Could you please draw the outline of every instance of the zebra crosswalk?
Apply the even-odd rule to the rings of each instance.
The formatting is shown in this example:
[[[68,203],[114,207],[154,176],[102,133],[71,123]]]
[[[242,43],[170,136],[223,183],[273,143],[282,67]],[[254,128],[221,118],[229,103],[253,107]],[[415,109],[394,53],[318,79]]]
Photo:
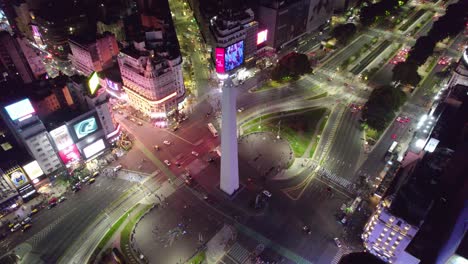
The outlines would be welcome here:
[[[229,250],[227,254],[229,257],[237,263],[242,264],[247,263],[249,259],[250,252],[238,243],[235,243]]]
[[[35,234],[26,241],[28,243],[34,248],[42,242],[50,232],[57,225],[64,220],[66,216],[72,212],[74,210],[72,210],[67,213],[60,216],[55,220],[40,231],[39,232]]]

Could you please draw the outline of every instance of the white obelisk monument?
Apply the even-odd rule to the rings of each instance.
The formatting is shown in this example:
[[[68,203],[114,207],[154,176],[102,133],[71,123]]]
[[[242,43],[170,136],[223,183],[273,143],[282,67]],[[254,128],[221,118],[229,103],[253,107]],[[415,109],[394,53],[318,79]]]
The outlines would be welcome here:
[[[226,194],[231,195],[239,188],[239,178],[238,155],[237,130],[236,112],[236,101],[237,93],[230,77],[227,77],[222,84],[221,106],[222,116],[221,139],[221,170],[220,187]]]

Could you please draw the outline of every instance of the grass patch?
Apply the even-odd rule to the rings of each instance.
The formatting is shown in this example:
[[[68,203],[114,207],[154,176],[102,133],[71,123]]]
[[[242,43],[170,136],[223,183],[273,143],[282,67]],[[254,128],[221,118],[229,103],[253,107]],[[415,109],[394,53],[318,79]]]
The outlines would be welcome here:
[[[325,97],[329,94],[326,92],[320,94],[307,98],[307,100],[313,100]]]
[[[130,241],[130,234],[135,225],[141,217],[145,214],[147,210],[153,206],[154,205],[150,204],[148,205],[144,205],[135,215],[131,217],[127,223],[123,228],[121,232],[120,245],[122,251],[127,260],[135,258],[132,256],[134,255],[128,254],[125,250],[126,246],[129,245]],[[131,211],[124,215],[126,216],[129,215],[133,212]],[[137,204],[133,209],[137,208],[140,204]],[[130,246],[127,248],[131,248]]]
[[[374,142],[373,143],[377,142],[382,134],[383,131],[379,131],[368,127],[369,126],[364,126],[365,135],[368,142],[370,143]]]
[[[200,264],[205,260],[206,256],[206,254],[204,250],[199,252],[189,260],[186,264]]]
[[[271,80],[266,82],[261,86],[253,90],[254,92],[258,92],[266,90],[271,89],[281,88],[283,85],[289,81],[291,80],[289,79],[288,79],[284,81],[277,81]]]
[[[245,134],[257,132],[269,132],[276,133],[280,132],[280,136],[288,141],[296,157],[301,157],[304,153],[310,141],[316,130],[317,124],[328,109],[323,108],[315,108],[307,110],[298,110],[272,114],[269,116],[273,118],[268,119],[262,116],[262,120],[260,123],[260,116],[244,125],[250,125],[244,131]],[[298,112],[297,114],[291,115],[291,113],[295,113]],[[282,116],[282,114],[286,115],[288,116]]]

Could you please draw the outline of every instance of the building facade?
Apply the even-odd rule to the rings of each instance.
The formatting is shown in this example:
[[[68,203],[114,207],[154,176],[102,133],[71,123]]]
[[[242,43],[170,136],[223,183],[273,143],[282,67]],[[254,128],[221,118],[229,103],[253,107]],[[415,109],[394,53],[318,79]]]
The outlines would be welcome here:
[[[302,36],[307,32],[308,19],[315,19],[309,17],[309,8],[311,1],[309,0],[265,0],[260,2],[257,19],[259,22],[261,27],[268,29],[268,34],[267,45],[276,49],[281,49],[290,43]]]
[[[173,113],[177,110],[179,105],[185,98],[185,90],[182,72],[182,60],[181,56],[178,52],[160,52],[156,53],[151,47],[146,47],[146,42],[134,42],[134,45],[122,51],[118,58],[119,66],[123,83],[123,88],[128,96],[128,100],[131,106],[152,118],[164,118]],[[146,40],[148,41],[160,39],[162,32],[148,32]]]
[[[74,67],[83,75],[88,76],[94,71],[99,72],[113,65],[113,61],[119,53],[119,48],[115,36],[110,33],[104,33],[103,35],[99,35],[96,39],[91,40],[87,40],[76,38],[69,39],[69,43],[72,54],[70,58]]]

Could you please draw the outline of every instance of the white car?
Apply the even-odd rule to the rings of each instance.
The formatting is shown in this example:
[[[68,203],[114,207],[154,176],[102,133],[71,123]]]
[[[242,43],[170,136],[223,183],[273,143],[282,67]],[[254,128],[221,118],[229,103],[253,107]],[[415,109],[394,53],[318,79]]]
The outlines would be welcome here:
[[[23,225],[24,225],[31,222],[33,220],[29,217],[24,218],[26,219],[22,219],[24,220],[20,223]]]
[[[121,168],[122,170],[122,165],[117,165],[114,169],[113,168],[114,172],[116,172],[120,170]]]
[[[334,238],[334,241],[337,247],[340,248],[342,247],[342,245],[338,238]]]
[[[270,198],[272,197],[272,194],[267,190],[263,190],[262,193],[266,196]]]
[[[17,231],[21,228],[21,224],[19,223],[15,224],[11,229],[11,232],[13,232]]]
[[[171,164],[169,160],[164,160],[164,163],[168,166],[172,165]]]
[[[191,154],[197,157],[199,156],[199,153],[195,152],[196,151],[192,151]]]
[[[166,140],[162,142],[166,145],[171,145],[171,142]]]

